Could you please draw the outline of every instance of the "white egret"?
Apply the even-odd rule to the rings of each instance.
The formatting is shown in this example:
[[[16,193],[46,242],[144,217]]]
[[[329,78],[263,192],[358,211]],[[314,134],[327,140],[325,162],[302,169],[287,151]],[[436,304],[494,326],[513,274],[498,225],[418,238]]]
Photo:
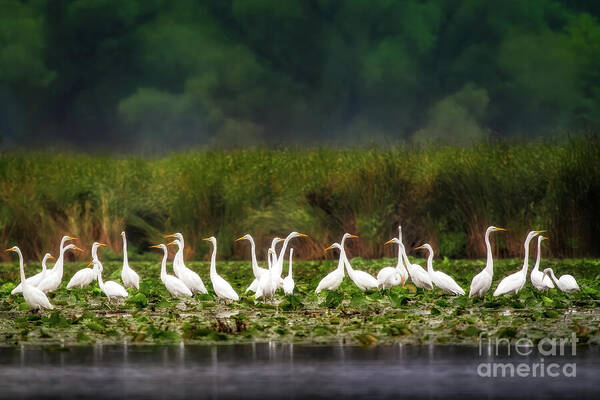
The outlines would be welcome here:
[[[279,256],[275,256],[273,267],[273,273],[275,278],[278,283],[278,288],[281,288],[283,284],[283,279],[281,278],[283,267],[283,259],[285,255],[288,244],[291,239],[298,237],[309,237],[305,234],[299,233],[294,231],[289,234],[284,241],[282,247],[280,251]],[[278,242],[274,241],[273,246]]]
[[[266,299],[272,299],[275,293],[278,286],[272,269],[274,262],[273,260],[276,258],[276,253],[272,246],[268,251],[267,257],[268,261],[268,272],[262,275],[258,282],[257,289],[255,293],[255,299],[258,299],[262,297]]]
[[[435,271],[433,268],[433,258],[434,256],[432,247],[427,243],[414,249],[424,249],[428,250],[427,270],[433,284],[438,287],[443,291],[450,294],[457,295],[464,295],[465,291],[456,283],[452,277],[448,275],[441,271]]]
[[[178,238],[168,244],[168,245],[175,244],[178,246],[178,250],[173,261],[173,269],[177,277],[185,283],[188,288],[193,292],[191,293],[199,292],[203,294],[207,294],[208,292],[202,280],[197,273],[185,266],[183,259],[183,243]]]
[[[561,291],[569,293],[581,290],[580,289],[575,278],[571,275],[567,274],[563,275],[558,279],[556,277],[551,267],[544,269],[544,274],[551,276],[554,281],[556,285]]]
[[[524,248],[525,252],[523,265],[522,269],[502,279],[495,290],[493,295],[497,296],[505,294],[515,294],[519,292],[525,284],[529,260],[529,244],[532,239],[539,234],[545,232],[544,230],[540,231],[530,231],[527,236],[524,243]]]
[[[22,292],[23,296],[30,309],[54,309],[53,305],[49,301],[45,293],[36,287],[29,284],[25,278],[24,269],[23,256],[20,250],[17,246],[4,250],[7,252],[15,252],[19,255],[20,273]]]
[[[217,274],[216,269],[217,240],[214,236],[210,236],[212,237],[202,239],[211,242],[213,246],[213,250],[211,258],[210,272],[210,276],[213,287],[215,294],[219,297],[227,300],[238,301],[239,299],[238,295],[232,287],[227,281]]]
[[[540,263],[541,259],[541,245],[543,240],[547,240],[547,238],[539,234],[538,239],[538,244],[536,261],[532,270],[530,274],[530,280],[533,286],[537,289],[542,291],[548,289],[554,288],[551,277],[539,270]]]
[[[492,250],[489,237],[492,232],[499,231],[506,231],[506,229],[493,226],[487,228],[485,235],[485,241],[487,253],[486,267],[472,279],[469,293],[469,297],[484,296],[491,286],[493,275],[493,259]]]
[[[420,266],[421,265],[411,263],[405,251],[405,247],[401,241],[397,238],[394,238],[385,243],[386,244],[396,243],[401,250],[403,259],[406,266],[411,279],[414,284],[417,288],[427,289],[431,290],[433,288],[433,284],[429,275],[427,271]]]
[[[87,286],[96,279],[96,272],[93,268],[89,268],[89,266],[93,265],[93,262],[90,262],[87,268],[84,268],[76,272],[70,280],[67,285],[67,289],[69,290],[73,288],[82,288]]]
[[[292,277],[292,270],[293,252],[293,248],[290,248],[289,255],[289,260],[288,275],[284,278],[283,283],[283,290],[285,294],[289,296],[293,294],[295,283]]]
[[[99,259],[92,260],[96,274],[98,282],[100,288],[104,293],[107,297],[110,303],[112,299],[116,299],[117,301],[121,298],[125,298],[128,297],[128,293],[124,287],[117,282],[111,281],[103,282],[102,277],[103,268],[102,264]]]
[[[341,250],[337,268],[333,271],[326,275],[319,283],[314,293],[319,293],[323,290],[328,290],[333,291],[337,290],[343,281],[345,275],[344,270],[344,260],[342,256]],[[328,251],[329,249],[336,248],[340,249],[341,247],[338,243],[335,243],[324,250],[324,251]]]
[[[56,290],[61,284],[63,275],[64,255],[68,250],[72,249],[83,252],[84,251],[72,243],[61,248],[59,256],[53,268],[47,271],[45,276],[40,282],[37,287],[45,293],[51,292]]]
[[[164,253],[161,265],[161,280],[170,294],[174,297],[190,297],[193,295],[189,288],[185,284],[185,283],[178,278],[172,275],[167,274],[166,267],[167,262],[168,254],[167,246],[163,244],[149,246],[153,248],[158,248],[162,249]]]
[[[359,289],[363,290],[373,290],[377,289],[378,285],[377,279],[370,274],[364,271],[358,270],[354,270],[351,265],[346,255],[344,247],[341,244],[340,247],[341,251],[347,271],[350,278]],[[346,237],[358,237],[354,235],[345,234],[344,236],[350,235]]]
[[[121,273],[121,277],[124,285],[127,288],[132,287],[139,290],[139,275],[130,267],[128,262],[127,243],[126,234],[124,230],[121,234],[123,241],[123,264]]]
[[[400,246],[398,248],[398,258],[396,267],[392,267],[390,266],[382,268],[379,272],[377,276],[378,286],[379,289],[387,289],[393,286],[401,285],[404,286],[404,284],[408,278],[408,273],[402,262],[402,250]],[[399,236],[398,238],[401,243],[402,240],[402,235],[401,226],[399,226]],[[386,243],[392,243],[391,241],[387,241]]]
[[[28,284],[32,286],[37,286],[45,276],[47,272],[47,266],[46,264],[48,259],[55,259],[50,253],[46,253],[43,258],[42,263],[42,271],[33,276],[27,278]],[[22,285],[21,283],[11,291],[11,295],[17,294],[22,292]]]

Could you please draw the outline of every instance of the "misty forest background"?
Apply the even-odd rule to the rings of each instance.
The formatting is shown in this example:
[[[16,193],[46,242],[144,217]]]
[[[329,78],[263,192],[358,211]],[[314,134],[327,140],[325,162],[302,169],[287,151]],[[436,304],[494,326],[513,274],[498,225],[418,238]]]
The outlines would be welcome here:
[[[204,257],[208,250],[198,239],[214,233],[219,239],[219,257],[248,258],[248,246],[233,243],[233,238],[250,231],[264,248],[272,236],[299,229],[312,237],[295,245],[300,258],[322,258],[322,249],[348,230],[362,237],[349,245],[351,256],[377,257],[396,253],[381,245],[403,224],[408,245],[431,241],[442,257],[483,257],[482,233],[488,223],[510,228],[508,233],[495,235],[497,256],[520,256],[527,229],[550,228],[549,256],[595,256],[600,254],[600,139],[600,2],[589,0],[470,1],[442,0],[421,1],[249,0],[244,1],[84,0],[0,0],[0,245],[20,244],[30,259],[56,248],[61,233],[81,236],[83,244],[98,239],[108,242],[116,253],[120,251],[120,230],[128,229],[133,256],[139,256],[165,232],[181,231],[189,238],[188,257]]]

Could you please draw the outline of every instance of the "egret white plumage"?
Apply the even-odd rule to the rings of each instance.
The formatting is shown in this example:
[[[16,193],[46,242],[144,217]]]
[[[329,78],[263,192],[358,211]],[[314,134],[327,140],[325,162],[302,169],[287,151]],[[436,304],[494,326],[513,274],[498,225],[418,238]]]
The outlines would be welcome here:
[[[268,272],[262,275],[258,282],[257,289],[255,293],[255,299],[258,299],[262,297],[266,299],[272,299],[278,287],[277,283],[276,278],[272,272],[272,268],[276,257],[276,253],[273,247],[268,249],[267,259],[268,261]]]
[[[492,232],[499,231],[504,231],[507,229],[491,226],[487,228],[485,235],[485,241],[487,253],[486,267],[481,272],[474,276],[471,282],[469,294],[469,297],[484,296],[491,286],[493,275],[493,259],[492,250],[489,237]]]
[[[300,233],[294,231],[289,234],[285,239],[279,254],[279,256],[275,256],[273,267],[273,273],[275,278],[278,283],[278,288],[281,288],[283,284],[283,279],[281,278],[283,267],[283,261],[289,241],[294,238],[299,237],[308,237],[306,234]],[[277,242],[273,243],[276,244]]]
[[[185,283],[178,278],[172,275],[167,274],[166,267],[168,255],[167,245],[161,244],[151,246],[149,247],[155,248],[159,248],[163,250],[163,257],[161,265],[161,273],[160,277],[162,281],[166,288],[173,297],[190,297],[193,295],[189,288],[185,284]]]
[[[67,289],[69,290],[73,288],[82,288],[87,286],[97,278],[96,275],[97,271],[94,269],[89,267],[93,265],[93,261],[89,263],[88,268],[84,268],[76,272],[70,280],[67,285]],[[93,260],[98,259],[97,250],[98,252],[98,247],[105,247],[105,245],[98,242],[94,242],[91,249],[91,255]]]
[[[15,246],[5,250],[7,252],[15,252],[18,254],[19,258],[20,275],[22,291],[23,296],[29,308],[36,310],[37,309],[53,309],[54,307],[49,301],[45,293],[36,287],[29,284],[25,276],[24,271],[23,255],[18,247]]]
[[[68,250],[72,249],[83,252],[84,251],[72,243],[63,247],[61,247],[60,251],[59,256],[53,268],[47,271],[45,276],[40,282],[37,287],[45,293],[55,291],[59,287],[62,280],[63,275],[64,255]],[[67,236],[70,241],[74,239]]]
[[[541,249],[542,241],[548,239],[542,235],[538,235],[538,241],[537,254],[536,261],[532,270],[530,274],[530,280],[533,286],[537,289],[542,291],[548,289],[554,288],[554,284],[552,282],[552,278],[541,271],[539,269],[541,258]]]
[[[435,271],[433,268],[433,256],[434,256],[432,247],[427,243],[414,249],[424,249],[428,250],[427,271],[430,277],[433,284],[438,287],[443,291],[450,294],[457,295],[464,295],[465,291],[456,283],[452,277],[441,271]]]
[[[55,259],[50,253],[46,253],[42,260],[42,271],[33,276],[27,278],[28,284],[32,286],[37,286],[45,276],[47,272],[47,266],[46,264],[48,259]],[[22,284],[20,283],[11,291],[11,295],[17,294],[22,292]]]
[[[319,293],[323,290],[328,290],[333,291],[337,290],[343,281],[345,275],[344,268],[345,264],[342,256],[342,252],[340,250],[340,257],[339,255],[338,265],[336,269],[325,276],[319,283],[314,293]],[[341,249],[341,244],[335,243],[330,246],[323,251],[327,251],[333,248]]]
[[[293,294],[295,283],[292,277],[292,270],[293,252],[293,248],[290,248],[289,254],[289,258],[288,275],[284,278],[283,283],[283,288],[284,294],[289,296]]]
[[[564,292],[569,293],[581,290],[580,289],[575,278],[571,275],[567,274],[563,275],[558,279],[556,277],[551,267],[544,269],[544,274],[551,276],[554,281],[559,289]]]
[[[379,289],[386,289],[390,288],[394,286],[400,285],[404,286],[404,284],[408,278],[408,272],[404,266],[402,260],[402,249],[399,245],[398,250],[398,254],[397,265],[394,267],[389,266],[383,268],[379,271],[377,276],[378,286]],[[399,236],[398,238],[401,243],[402,240],[402,233],[401,226],[399,226]],[[385,243],[391,243],[390,241]]]
[[[529,258],[529,244],[532,239],[539,234],[546,231],[542,230],[540,231],[530,231],[527,236],[524,243],[524,248],[525,252],[523,265],[522,269],[502,279],[495,290],[493,295],[497,296],[505,294],[515,294],[519,292],[525,284],[526,280]]]
[[[183,242],[179,238],[167,244],[169,245],[174,244],[178,245],[178,250],[173,261],[173,269],[177,277],[185,283],[188,288],[193,292],[191,293],[199,292],[206,295],[208,292],[202,280],[198,274],[185,266],[183,259]],[[180,235],[179,233],[174,235]]]
[[[119,300],[119,299],[128,297],[128,293],[124,287],[117,282],[111,281],[104,282],[102,278],[103,266],[99,259],[95,258],[97,259],[92,260],[96,274],[99,286],[102,291],[107,296],[109,303],[114,299]]]
[[[125,288],[131,287],[139,290],[139,275],[130,267],[128,262],[127,245],[126,233],[122,230],[121,234],[123,241],[123,264],[121,273],[121,277]]]
[[[359,289],[363,290],[373,290],[377,289],[378,285],[377,279],[370,274],[364,271],[358,270],[354,270],[351,265],[346,255],[344,247],[340,245],[340,250],[342,254],[347,271],[350,278]],[[346,234],[343,236],[350,235],[347,237],[354,237],[355,235]]]
[[[433,284],[429,275],[427,271],[420,266],[421,265],[411,263],[406,253],[405,247],[401,241],[397,238],[393,238],[384,244],[389,244],[394,243],[398,245],[401,250],[404,263],[406,266],[410,277],[414,285],[418,288],[426,289],[430,290],[433,289]]]
[[[239,296],[228,282],[219,275],[216,271],[216,264],[217,242],[216,238],[212,235],[211,237],[203,239],[212,243],[213,247],[212,256],[211,255],[210,275],[211,281],[216,295],[220,298],[228,300],[237,301],[239,300]]]

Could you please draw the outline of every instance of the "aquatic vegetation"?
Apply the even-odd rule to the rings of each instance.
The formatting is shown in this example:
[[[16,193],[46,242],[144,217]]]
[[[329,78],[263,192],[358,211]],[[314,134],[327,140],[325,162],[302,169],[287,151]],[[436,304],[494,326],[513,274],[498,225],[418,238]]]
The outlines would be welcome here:
[[[128,298],[109,308],[105,297],[95,282],[87,288],[67,290],[64,281],[59,289],[49,295],[56,309],[37,314],[30,313],[21,295],[11,296],[10,292],[18,281],[18,269],[14,263],[0,267],[0,344],[9,346],[23,343],[44,344],[138,343],[143,344],[166,343],[234,343],[272,340],[296,343],[349,343],[367,345],[379,343],[447,343],[476,344],[479,337],[528,338],[535,342],[546,336],[567,337],[574,331],[581,344],[600,344],[600,314],[597,309],[600,299],[600,261],[589,259],[547,259],[542,263],[561,274],[568,272],[577,277],[582,291],[568,294],[555,289],[539,292],[528,283],[516,296],[502,296],[495,298],[489,292],[485,297],[470,299],[466,296],[448,296],[438,289],[430,291],[417,290],[410,282],[404,287],[393,287],[384,291],[361,291],[346,277],[339,290],[314,294],[319,277],[335,268],[336,261],[297,261],[295,271],[296,288],[293,296],[285,296],[279,291],[272,303],[255,301],[252,293],[241,295],[240,301],[229,304],[215,301],[215,295],[209,284],[209,294],[197,294],[192,298],[173,298],[160,281],[160,262],[131,261],[132,267],[141,272],[140,291],[130,288]],[[458,284],[465,288],[485,264],[485,260],[442,260],[439,264],[455,277]],[[220,261],[219,270],[228,276],[234,289],[241,293],[253,277],[250,261]],[[356,257],[351,262],[372,274],[394,261],[390,259],[365,260]],[[499,276],[519,268],[522,261],[518,259],[505,259],[494,262]],[[187,261],[188,266],[206,276],[209,263]],[[105,268],[120,275],[121,260],[105,262]],[[85,263],[66,263],[64,267],[67,276],[81,268]],[[423,265],[425,260],[411,260]]]

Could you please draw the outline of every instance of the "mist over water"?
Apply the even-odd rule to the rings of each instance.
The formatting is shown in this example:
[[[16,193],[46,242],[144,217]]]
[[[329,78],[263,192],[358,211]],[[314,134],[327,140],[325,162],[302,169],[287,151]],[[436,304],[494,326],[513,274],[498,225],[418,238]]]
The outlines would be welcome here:
[[[389,144],[405,141],[466,144],[490,138],[534,138],[595,132],[600,128],[600,7],[594,2],[547,0],[498,2],[466,1],[285,1],[127,1],[10,1],[2,2],[0,20],[0,148],[63,148],[89,151],[152,153],[201,147],[220,148],[253,146]]]

